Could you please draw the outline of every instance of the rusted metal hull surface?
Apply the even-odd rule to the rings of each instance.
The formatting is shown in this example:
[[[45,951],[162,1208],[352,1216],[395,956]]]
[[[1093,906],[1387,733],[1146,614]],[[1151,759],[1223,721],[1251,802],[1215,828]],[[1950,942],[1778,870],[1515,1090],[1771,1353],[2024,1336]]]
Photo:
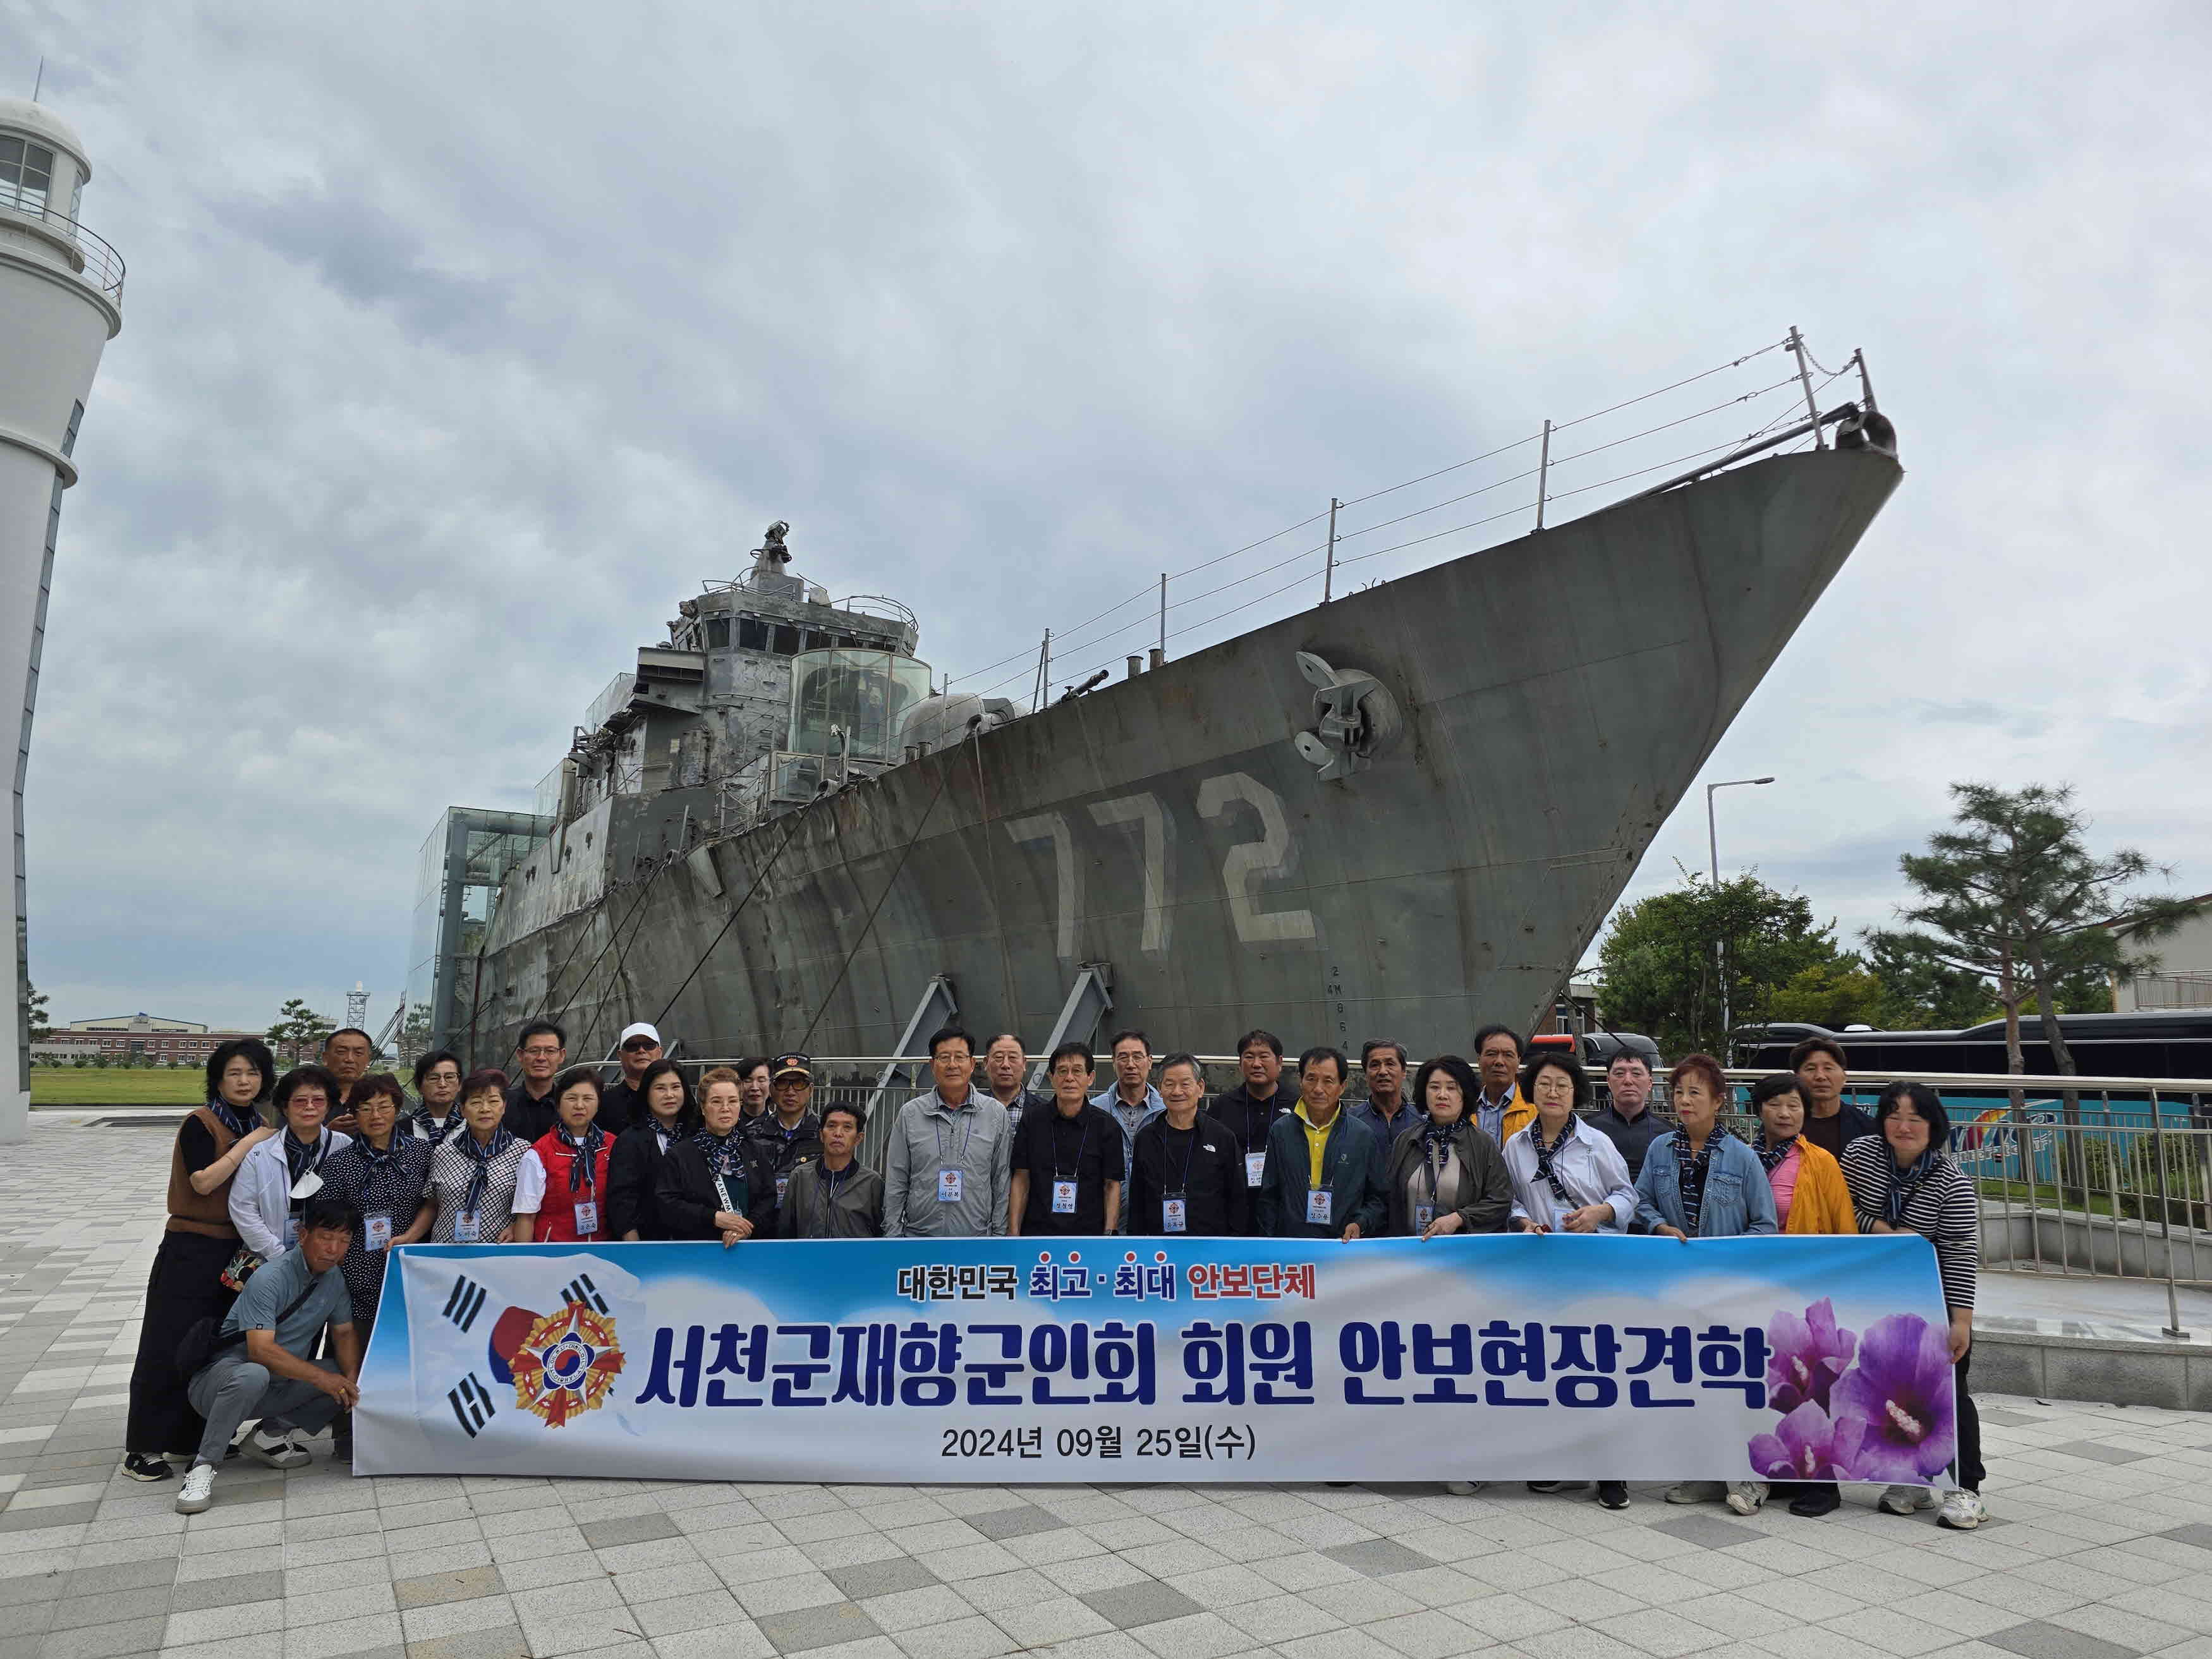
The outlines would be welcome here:
[[[1117,1021],[1142,1024],[1156,1046],[1220,1049],[1249,1025],[1267,1024],[1294,1044],[1394,1037],[1421,1054],[1463,1048],[1480,1021],[1531,1022],[1557,994],[1671,808],[1900,479],[1895,460],[1870,452],[1826,452],[1765,460],[1353,594],[938,753],[741,835],[684,849],[683,823],[709,810],[696,792],[612,801],[569,828],[564,854],[545,848],[504,889],[479,983],[475,1051],[492,1058],[540,1011],[565,1011],[573,1052],[603,1052],[623,1022],[653,1018],[691,1052],[889,1052],[932,975],[951,975],[966,1023],[980,1032],[1012,1028],[1033,1046],[1050,1029],[1080,963],[1110,963]],[[1291,739],[1315,723],[1314,695],[1295,662],[1301,650],[1380,681],[1403,717],[1401,740],[1350,780],[1322,782]]]

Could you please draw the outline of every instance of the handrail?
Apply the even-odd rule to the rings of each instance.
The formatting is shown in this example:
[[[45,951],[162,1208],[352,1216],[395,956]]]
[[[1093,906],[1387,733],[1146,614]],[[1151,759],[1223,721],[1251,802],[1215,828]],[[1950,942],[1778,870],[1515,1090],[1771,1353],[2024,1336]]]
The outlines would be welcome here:
[[[119,305],[125,283],[125,268],[122,256],[110,243],[75,220],[43,204],[34,208],[18,196],[0,196],[0,211],[34,222],[52,237],[72,249],[76,273],[101,293]]]
[[[1899,1079],[1923,1083],[1941,1092],[1946,1089],[2091,1093],[2112,1089],[2180,1095],[2212,1093],[2212,1079],[2161,1078],[2043,1073],[1944,1073],[1891,1068],[1869,1068],[1853,1074],[1846,1087],[1856,1091]],[[812,1061],[817,1071],[825,1067],[878,1068],[889,1062],[924,1066],[927,1061],[915,1056],[856,1055],[816,1055]],[[1772,1073],[1776,1067],[1730,1067],[1724,1070],[1729,1083],[1750,1084]],[[1194,1056],[1206,1067],[1238,1065],[1237,1055],[1199,1054]],[[736,1064],[736,1057],[719,1057],[686,1061],[704,1066]],[[1595,1079],[1603,1078],[1606,1066],[1589,1064],[1583,1068]],[[1361,1069],[1358,1058],[1347,1057],[1354,1073]],[[977,1070],[981,1071],[981,1055],[977,1055]]]

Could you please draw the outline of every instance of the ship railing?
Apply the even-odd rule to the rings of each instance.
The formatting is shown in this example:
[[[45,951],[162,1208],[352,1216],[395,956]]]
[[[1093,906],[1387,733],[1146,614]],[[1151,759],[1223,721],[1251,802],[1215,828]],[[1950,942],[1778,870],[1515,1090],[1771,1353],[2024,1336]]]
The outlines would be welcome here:
[[[2212,1288],[2212,1079],[1997,1073],[1912,1074],[1942,1097],[1951,1121],[1950,1153],[1976,1182],[1982,1201],[1982,1255],[1985,1266],[2063,1276],[2165,1281],[2174,1328],[2179,1328],[2178,1290]],[[866,1109],[887,1067],[892,1079],[864,1133],[860,1158],[880,1172],[897,1109],[933,1088],[926,1059],[876,1055],[814,1057],[813,1110],[836,1102]],[[1767,1073],[1755,1068],[1733,1068],[1727,1125],[1747,1140],[1759,1133],[1747,1106],[1748,1086]],[[1236,1086],[1242,1075],[1235,1056],[1200,1055],[1209,1095]],[[1870,1112],[1891,1074],[1855,1074],[1845,1100]],[[1364,1077],[1355,1060],[1346,1100],[1365,1097]],[[735,1058],[685,1059],[692,1076]],[[1604,1070],[1588,1066],[1594,1099],[1602,1099]],[[1651,1109],[1662,1121],[1673,1121],[1662,1089]],[[1093,1092],[1110,1087],[1111,1070],[1102,1063]]]
[[[112,245],[76,221],[42,203],[37,198],[20,193],[11,188],[0,189],[0,212],[8,216],[0,223],[35,229],[59,250],[79,276],[117,305],[121,302],[125,275],[125,259]]]
[[[1042,641],[954,677],[946,685],[985,696],[1029,690],[1035,709],[1073,691],[1151,649],[1155,667],[1173,647],[1188,651],[1258,624],[1244,614],[1270,602],[1286,612],[1571,519],[1628,495],[1672,489],[1738,462],[1791,448],[1825,447],[1825,429],[1875,408],[1863,355],[1855,350],[1833,371],[1822,366],[1794,326],[1783,337],[1567,420],[1532,422],[1524,434],[1407,478],[1327,501],[1302,520],[1237,548],[1161,572],[1073,626],[1043,628]],[[1126,562],[1101,558],[1102,568],[1127,570]]]

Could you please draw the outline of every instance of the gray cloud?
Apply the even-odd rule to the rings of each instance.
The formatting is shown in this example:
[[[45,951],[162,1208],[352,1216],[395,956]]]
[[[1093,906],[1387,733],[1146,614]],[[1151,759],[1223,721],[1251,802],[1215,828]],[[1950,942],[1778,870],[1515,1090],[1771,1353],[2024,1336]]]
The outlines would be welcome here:
[[[0,64],[50,54],[46,93],[95,153],[85,217],[131,259],[128,318],[93,394],[64,518],[29,794],[33,970],[70,1016],[125,1006],[258,1023],[295,991],[328,1006],[356,976],[396,998],[418,843],[444,804],[523,805],[591,696],[702,578],[734,574],[767,520],[787,517],[810,574],[914,604],[939,666],[974,671],[1182,567],[1357,495],[1724,359],[1801,324],[1824,352],[1863,343],[1905,438],[1907,483],[1713,757],[1712,778],[1775,772],[1781,783],[1723,796],[1723,860],[1799,886],[1850,930],[1887,915],[1895,855],[1940,823],[1951,778],[2074,780],[2101,828],[2204,878],[2206,667],[2189,641],[2155,645],[2142,613],[2202,609],[2200,420],[2207,25],[2186,5],[1994,24],[1863,7],[1792,20],[1747,4],[1664,21],[1597,7],[1472,25],[1432,9],[831,11],[660,4],[611,32],[604,9],[378,13],[34,6],[0,19]],[[1630,891],[1705,862],[1702,790],[1692,790]],[[1469,649],[1511,649],[1513,618],[1471,625]],[[1449,543],[1361,569],[1394,574]]]

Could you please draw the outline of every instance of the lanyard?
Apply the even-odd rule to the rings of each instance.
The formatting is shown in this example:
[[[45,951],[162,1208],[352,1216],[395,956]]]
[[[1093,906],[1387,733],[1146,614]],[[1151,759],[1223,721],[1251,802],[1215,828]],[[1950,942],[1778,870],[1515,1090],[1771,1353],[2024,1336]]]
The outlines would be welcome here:
[[[1092,1126],[1087,1112],[1081,1114],[1082,1133],[1073,1170],[1066,1176],[1060,1176],[1058,1152],[1057,1123],[1064,1121],[1055,1111],[1055,1129],[1052,1142],[1054,1182],[1079,1180],[1082,1162],[1087,1152],[1088,1139]]]
[[[1240,1136],[1243,1150],[1247,1155],[1264,1150],[1268,1131],[1275,1116],[1279,1115],[1275,1109],[1280,1090],[1276,1096],[1272,1096],[1265,1102],[1255,1100],[1247,1091],[1245,1097],[1247,1106],[1247,1128],[1249,1129],[1255,1115],[1259,1116],[1260,1130],[1256,1144]]]
[[[960,1168],[965,1169],[968,1146],[974,1125],[972,1095],[970,1102],[958,1109],[966,1119],[962,1125],[963,1131],[957,1154]],[[935,1123],[938,1163],[940,1167],[945,1167],[945,1116],[940,1114]],[[948,1115],[956,1110],[948,1104],[945,1108],[945,1114]]]
[[[1199,1135],[1195,1119],[1188,1134],[1182,1175],[1176,1191],[1187,1195],[1189,1173]]]
[[[1423,1149],[1423,1166],[1428,1176],[1429,1196],[1431,1208],[1437,1205],[1441,1179],[1450,1161],[1451,1153],[1448,1139],[1435,1143],[1440,1157],[1431,1161],[1425,1141]]]

